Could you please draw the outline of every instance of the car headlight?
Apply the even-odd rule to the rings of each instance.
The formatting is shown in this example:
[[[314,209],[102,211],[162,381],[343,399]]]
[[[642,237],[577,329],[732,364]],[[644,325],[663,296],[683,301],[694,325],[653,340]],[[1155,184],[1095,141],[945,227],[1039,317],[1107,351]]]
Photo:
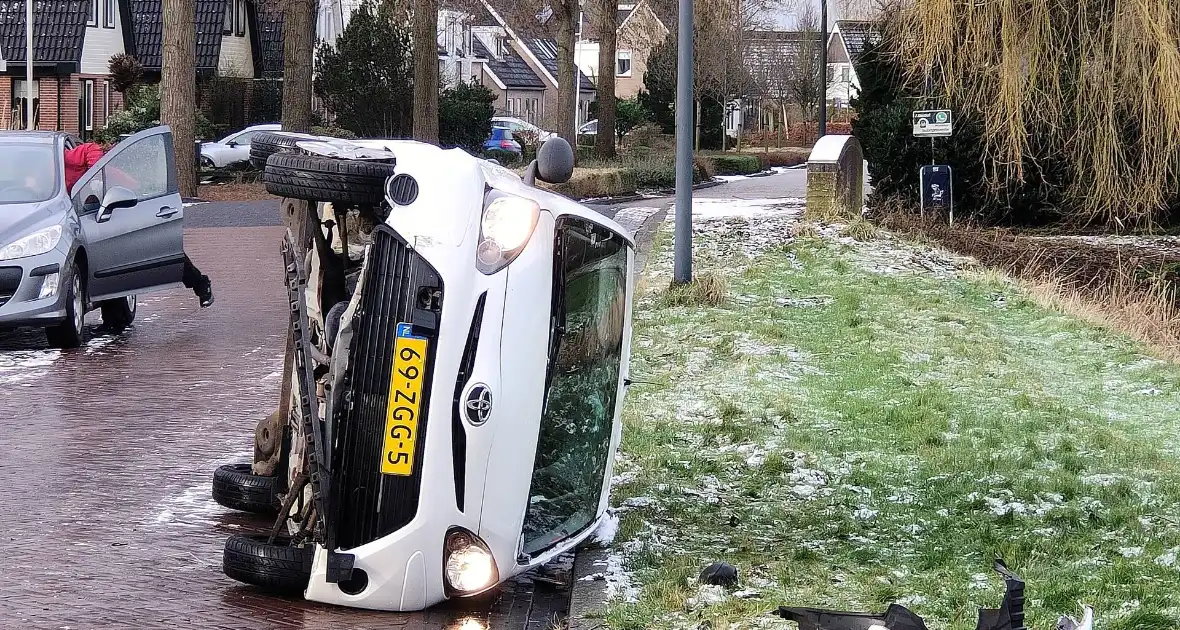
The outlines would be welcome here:
[[[0,249],[0,260],[10,260],[43,254],[52,251],[58,244],[62,235],[62,226],[56,225],[35,232],[7,245]]]
[[[478,537],[464,530],[456,529],[448,533],[444,547],[444,579],[451,594],[461,596],[477,594],[495,585],[498,581],[498,573],[493,556],[486,546]]]
[[[482,217],[480,239],[477,251],[477,267],[485,274],[495,273],[510,263],[518,256],[530,239],[538,220],[540,208],[536,202],[528,199],[491,192]]]

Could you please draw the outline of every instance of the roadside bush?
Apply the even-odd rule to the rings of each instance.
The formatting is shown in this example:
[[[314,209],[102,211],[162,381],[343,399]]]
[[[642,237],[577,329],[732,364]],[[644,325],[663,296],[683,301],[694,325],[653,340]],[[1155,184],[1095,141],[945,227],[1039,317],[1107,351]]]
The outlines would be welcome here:
[[[314,126],[310,129],[312,135],[322,136],[345,139],[355,139],[359,136],[349,130],[333,126]]]
[[[509,151],[497,150],[492,150],[484,153],[484,157],[494,159],[504,166],[511,166],[520,162],[521,158],[515,153]]]
[[[713,164],[713,175],[746,175],[759,172],[764,168],[759,158],[753,155],[737,154],[733,155],[724,155],[710,156],[706,159]]]
[[[775,167],[788,167],[795,166],[806,163],[809,154],[805,151],[774,151],[765,153],[761,152],[751,153],[750,155],[757,158],[760,162],[763,170],[769,169]]]
[[[97,142],[112,143],[118,142],[120,135],[133,134],[160,125],[161,105],[159,84],[152,84],[134,87],[125,94],[124,108],[112,114],[104,128],[95,131],[94,137]],[[215,132],[212,125],[198,110],[195,114],[197,139],[211,139]]]
[[[443,91],[439,100],[439,125],[440,145],[449,148],[456,147],[461,148],[473,154],[478,154],[490,134],[494,112],[495,95],[488,89],[479,85],[461,83],[457,86]]]
[[[125,53],[121,53],[111,57],[108,63],[112,88],[116,91],[124,94],[141,83],[143,76],[143,67],[136,57]]]

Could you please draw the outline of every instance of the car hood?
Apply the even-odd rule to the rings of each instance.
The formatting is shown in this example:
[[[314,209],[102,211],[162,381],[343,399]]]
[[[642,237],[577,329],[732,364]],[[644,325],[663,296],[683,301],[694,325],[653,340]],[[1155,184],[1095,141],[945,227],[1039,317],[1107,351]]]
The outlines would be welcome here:
[[[48,201],[36,203],[15,204],[11,203],[0,203],[0,246],[7,244],[37,229],[62,222],[68,205],[62,198],[55,198]]]

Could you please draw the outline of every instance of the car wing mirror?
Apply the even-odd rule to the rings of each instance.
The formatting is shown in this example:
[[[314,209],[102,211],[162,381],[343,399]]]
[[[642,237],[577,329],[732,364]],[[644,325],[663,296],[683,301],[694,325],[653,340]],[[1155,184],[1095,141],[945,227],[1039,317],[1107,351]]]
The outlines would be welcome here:
[[[536,179],[553,184],[565,183],[572,177],[574,166],[574,152],[569,143],[563,138],[555,137],[544,142],[539,149],[535,160],[531,163],[525,176],[525,184],[534,185]]]
[[[109,220],[112,215],[114,210],[124,208],[134,207],[138,203],[138,199],[135,193],[128,189],[120,186],[113,186],[106,193],[103,198],[96,221],[100,223]]]

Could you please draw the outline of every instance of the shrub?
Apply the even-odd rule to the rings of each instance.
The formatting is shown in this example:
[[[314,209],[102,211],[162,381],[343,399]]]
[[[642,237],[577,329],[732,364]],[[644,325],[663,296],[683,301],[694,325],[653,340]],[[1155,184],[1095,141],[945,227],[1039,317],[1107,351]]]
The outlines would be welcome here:
[[[623,99],[617,99],[616,112],[616,124],[617,136],[620,141],[628,133],[651,120],[652,115],[637,97]]]
[[[763,169],[762,164],[757,156],[737,154],[738,155],[725,155],[711,156],[707,159],[713,164],[713,173],[716,175],[746,175],[759,172]]]
[[[95,132],[95,140],[104,143],[116,143],[122,135],[136,133],[160,125],[161,107],[159,84],[137,86],[125,95],[124,108],[110,116],[105,127]],[[214,133],[213,126],[198,110],[195,114],[196,120],[196,135],[198,139],[209,139]]]
[[[439,122],[440,144],[445,147],[458,147],[474,154],[478,153],[489,136],[492,125],[491,120],[494,114],[495,95],[488,89],[479,85],[461,83],[457,86],[443,91],[439,100]]]
[[[359,136],[349,130],[333,126],[314,126],[310,129],[312,135],[322,136],[345,139],[355,139]]]
[[[752,153],[751,156],[757,158],[760,162],[763,169],[769,169],[775,167],[788,167],[795,166],[806,163],[808,156],[808,152],[804,151],[772,151],[770,152],[762,152]]]
[[[315,92],[324,102],[326,108],[335,114],[337,125],[364,137],[406,137],[412,130],[412,102],[413,94],[410,32],[401,23],[379,14],[374,2],[365,2],[355,11],[346,28],[333,47],[324,42],[317,50]]]

